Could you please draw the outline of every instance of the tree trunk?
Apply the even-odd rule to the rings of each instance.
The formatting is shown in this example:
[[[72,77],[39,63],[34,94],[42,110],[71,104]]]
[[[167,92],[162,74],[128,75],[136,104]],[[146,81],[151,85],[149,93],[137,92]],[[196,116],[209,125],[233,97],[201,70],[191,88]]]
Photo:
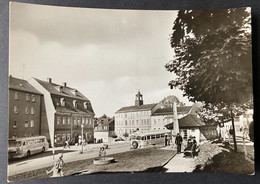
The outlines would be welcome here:
[[[233,137],[234,147],[234,151],[237,152],[237,149],[236,136],[234,122],[234,115],[232,109],[231,110],[231,117],[233,132]]]

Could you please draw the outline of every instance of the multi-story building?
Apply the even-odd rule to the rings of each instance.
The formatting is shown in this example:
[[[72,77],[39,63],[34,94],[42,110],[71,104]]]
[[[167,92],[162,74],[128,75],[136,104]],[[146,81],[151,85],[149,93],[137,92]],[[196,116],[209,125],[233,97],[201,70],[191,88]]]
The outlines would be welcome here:
[[[90,100],[81,93],[76,89],[67,86],[65,82],[61,85],[53,83],[50,77],[47,81],[43,81],[38,79],[32,78],[29,82],[39,91],[44,95],[43,107],[41,113],[42,124],[41,129],[41,134],[47,136],[50,141],[52,146],[57,145],[61,145],[67,140],[74,144],[78,142],[81,137],[82,131],[83,129],[83,138],[88,142],[94,142],[94,112]]]
[[[114,126],[114,118],[98,118],[96,124],[94,131],[94,136],[95,142],[112,142],[112,138],[114,130],[112,129],[114,129],[113,124]]]
[[[20,79],[10,76],[9,79],[9,133],[8,137],[10,138],[21,137],[36,136],[41,134],[41,102],[43,97],[41,93],[25,80]]]
[[[139,90],[136,96],[135,100],[135,104],[136,105],[132,106],[123,107],[117,111],[116,110],[115,117],[115,131],[116,135],[121,136],[123,136],[125,133],[130,134],[137,130],[150,130],[151,128],[151,116],[153,112],[157,109],[159,105],[155,103],[156,104],[143,104],[143,97]]]

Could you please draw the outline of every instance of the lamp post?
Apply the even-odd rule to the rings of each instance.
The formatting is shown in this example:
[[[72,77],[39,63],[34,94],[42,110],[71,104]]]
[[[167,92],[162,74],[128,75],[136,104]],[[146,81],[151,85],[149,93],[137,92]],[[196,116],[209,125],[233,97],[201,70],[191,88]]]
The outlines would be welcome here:
[[[84,153],[83,152],[83,131],[84,125],[82,123],[81,128],[81,149],[80,154]]]

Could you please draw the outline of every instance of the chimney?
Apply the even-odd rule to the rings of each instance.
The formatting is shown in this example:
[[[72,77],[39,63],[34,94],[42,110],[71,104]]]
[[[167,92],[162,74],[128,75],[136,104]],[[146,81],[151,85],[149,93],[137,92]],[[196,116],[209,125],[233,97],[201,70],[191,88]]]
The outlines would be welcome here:
[[[47,81],[50,83],[52,83],[52,78],[47,78]]]
[[[61,84],[65,87],[67,87],[67,83],[65,82],[64,82]]]

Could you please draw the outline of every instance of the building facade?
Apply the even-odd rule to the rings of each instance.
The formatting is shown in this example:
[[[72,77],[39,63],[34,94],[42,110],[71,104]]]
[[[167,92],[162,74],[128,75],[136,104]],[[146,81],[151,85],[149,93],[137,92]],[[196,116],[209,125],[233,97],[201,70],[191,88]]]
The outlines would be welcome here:
[[[157,104],[143,104],[143,97],[139,90],[135,98],[135,105],[133,106],[122,107],[122,108],[118,110],[115,114],[115,131],[116,135],[120,137],[124,136],[125,133],[130,134],[137,130],[137,129],[141,131],[148,130],[152,129],[151,128],[151,116],[153,112],[157,109],[159,105]]]
[[[42,109],[41,103],[43,98],[42,94],[31,85],[27,81],[10,76],[9,79],[9,125],[8,138],[24,137],[35,136],[41,135],[41,107]]]
[[[169,107],[166,108],[162,107],[158,109],[151,115],[151,128],[152,130],[157,129],[164,129],[166,124],[172,123],[174,118],[173,113],[173,108]],[[181,107],[177,107],[177,115],[178,119],[179,119],[185,116],[191,112],[192,108],[192,106],[183,106]]]
[[[44,95],[43,107],[41,114],[42,123],[41,130],[41,134],[47,136],[52,146],[57,145],[62,145],[67,140],[73,144],[77,143],[82,140],[81,134],[83,130],[83,138],[88,142],[94,142],[94,112],[90,100],[81,93],[76,89],[67,86],[65,82],[61,85],[56,84],[52,82],[50,77],[47,81],[43,81],[38,79],[33,78],[28,82]]]

